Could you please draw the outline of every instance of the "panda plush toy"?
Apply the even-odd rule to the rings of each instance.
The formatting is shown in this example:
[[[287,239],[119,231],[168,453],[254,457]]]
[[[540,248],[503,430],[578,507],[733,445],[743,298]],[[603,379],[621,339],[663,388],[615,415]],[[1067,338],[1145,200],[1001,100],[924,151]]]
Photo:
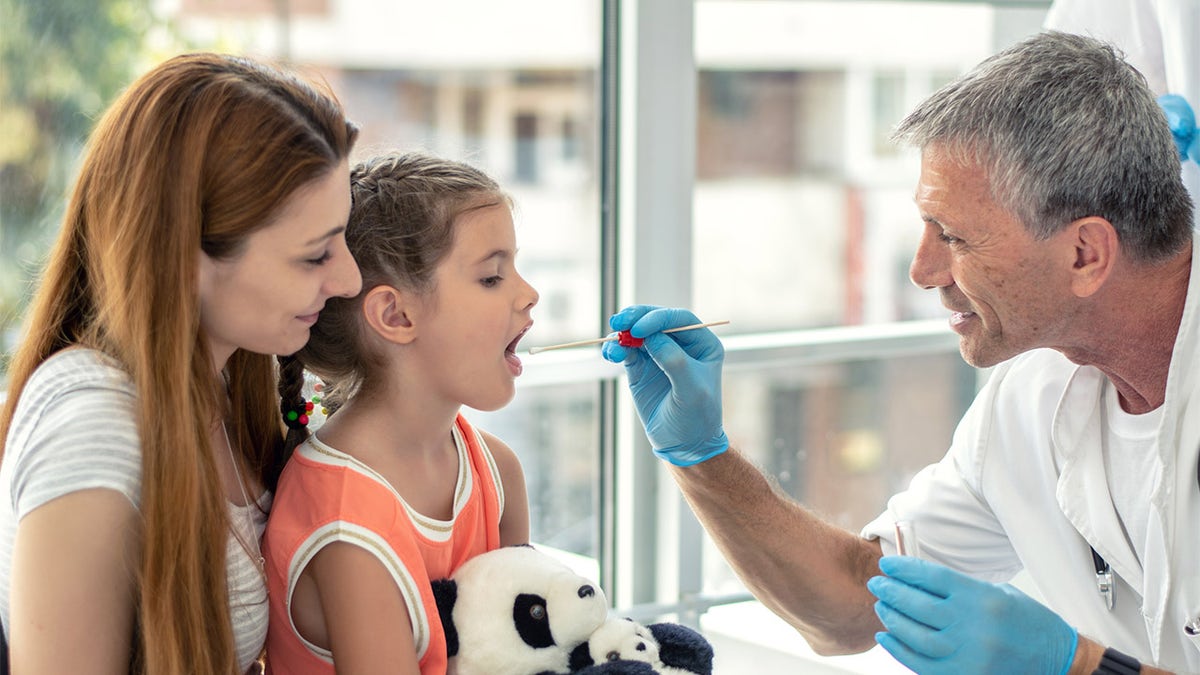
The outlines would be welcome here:
[[[511,546],[481,554],[463,564],[449,579],[435,580],[432,584],[446,638],[450,675],[556,675],[572,673],[583,675],[711,675],[713,654],[710,644],[697,632],[682,625],[665,623],[646,626],[624,619],[609,619],[607,601],[602,589],[557,560],[529,546]]]

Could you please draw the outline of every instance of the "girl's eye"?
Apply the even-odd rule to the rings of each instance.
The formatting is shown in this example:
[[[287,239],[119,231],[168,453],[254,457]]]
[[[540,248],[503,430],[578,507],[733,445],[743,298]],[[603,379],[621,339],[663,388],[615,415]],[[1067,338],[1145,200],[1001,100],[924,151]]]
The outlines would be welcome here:
[[[483,286],[487,288],[491,288],[499,284],[503,277],[498,275],[494,275],[480,280],[480,282]]]
[[[316,258],[308,259],[305,262],[310,265],[317,266],[322,265],[330,259],[331,255],[329,251],[324,251],[320,256]]]

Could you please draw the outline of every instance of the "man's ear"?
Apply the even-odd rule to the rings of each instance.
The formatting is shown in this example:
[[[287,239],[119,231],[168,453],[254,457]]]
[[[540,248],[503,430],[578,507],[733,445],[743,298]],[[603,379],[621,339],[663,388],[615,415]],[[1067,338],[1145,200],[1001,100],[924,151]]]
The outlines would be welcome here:
[[[1067,231],[1074,249],[1074,260],[1071,272],[1071,287],[1074,294],[1079,298],[1089,297],[1098,291],[1113,272],[1121,253],[1119,237],[1113,225],[1106,219],[1095,216],[1089,216],[1074,221],[1068,225]]]
[[[387,341],[398,344],[408,344],[414,339],[416,334],[412,311],[415,296],[412,292],[403,291],[388,285],[378,285],[365,294],[362,305],[362,310],[365,320],[372,329]]]

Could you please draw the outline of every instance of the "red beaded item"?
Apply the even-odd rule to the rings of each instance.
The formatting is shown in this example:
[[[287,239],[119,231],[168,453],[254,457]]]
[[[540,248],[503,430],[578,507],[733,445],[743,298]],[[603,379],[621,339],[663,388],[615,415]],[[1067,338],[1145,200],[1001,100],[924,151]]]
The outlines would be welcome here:
[[[644,338],[637,338],[632,336],[629,330],[623,330],[618,333],[618,344],[625,347],[641,347],[644,343]]]

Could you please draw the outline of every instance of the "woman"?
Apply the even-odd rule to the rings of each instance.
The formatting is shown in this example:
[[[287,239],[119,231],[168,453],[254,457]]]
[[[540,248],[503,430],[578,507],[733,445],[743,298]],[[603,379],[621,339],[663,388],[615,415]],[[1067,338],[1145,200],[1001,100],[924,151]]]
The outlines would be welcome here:
[[[286,73],[237,57],[195,53],[170,59],[135,82],[107,112],[92,135],[77,183],[11,367],[8,397],[0,421],[0,515],[0,611],[14,671],[22,673],[243,673],[259,658],[266,630],[267,603],[259,541],[279,469],[283,434],[273,354],[288,355],[300,349],[327,298],[356,295],[362,282],[342,236],[349,212],[348,156],[357,132],[331,94]]]

